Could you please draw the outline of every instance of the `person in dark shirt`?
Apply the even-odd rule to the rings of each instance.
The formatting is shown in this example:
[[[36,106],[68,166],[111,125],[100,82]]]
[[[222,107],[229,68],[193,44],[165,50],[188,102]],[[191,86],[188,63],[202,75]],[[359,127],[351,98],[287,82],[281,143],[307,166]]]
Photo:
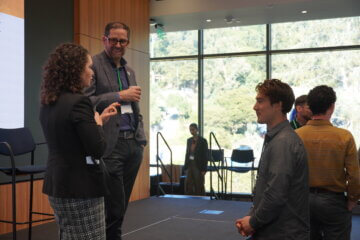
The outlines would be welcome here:
[[[185,190],[185,194],[190,195],[205,195],[204,181],[204,177],[206,173],[208,158],[208,145],[206,139],[198,135],[198,129],[197,124],[193,123],[189,126],[190,133],[194,136],[187,140],[187,144],[184,169],[186,173]]]
[[[292,90],[289,85],[276,79],[270,79],[258,84],[256,88],[257,94],[254,109],[256,113],[258,123],[267,124],[267,131],[259,164],[258,174],[256,182],[255,193],[253,205],[248,215],[240,219],[236,220],[236,226],[240,234],[259,240],[263,239],[272,240],[286,239],[301,240],[308,240],[310,231],[309,222],[309,198],[308,169],[306,152],[303,143],[291,127],[286,117],[292,106],[294,101],[294,95]]]

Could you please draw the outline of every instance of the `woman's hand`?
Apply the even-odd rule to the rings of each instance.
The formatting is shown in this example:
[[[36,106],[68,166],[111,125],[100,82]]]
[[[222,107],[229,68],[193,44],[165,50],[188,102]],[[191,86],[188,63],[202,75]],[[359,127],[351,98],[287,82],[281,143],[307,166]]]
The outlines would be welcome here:
[[[94,116],[95,121],[97,124],[98,125],[102,126],[103,124],[103,122],[98,112],[95,111]]]
[[[117,108],[120,107],[120,103],[116,102],[115,102],[111,104],[106,108],[104,109],[100,116],[100,119],[101,117],[103,123],[106,123],[109,119],[112,116],[116,115],[118,113]]]

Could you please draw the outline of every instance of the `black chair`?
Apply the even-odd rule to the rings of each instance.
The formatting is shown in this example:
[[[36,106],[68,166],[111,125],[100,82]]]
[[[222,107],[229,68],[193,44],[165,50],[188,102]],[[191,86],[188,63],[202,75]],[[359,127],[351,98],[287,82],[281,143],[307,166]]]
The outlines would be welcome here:
[[[209,153],[209,159],[208,164],[207,171],[216,171],[222,168],[224,159],[224,151],[223,149],[219,150],[211,150],[210,148]]]
[[[46,144],[44,143],[35,144],[34,140],[31,133],[28,128],[19,128],[15,129],[0,129],[0,155],[8,156],[10,160],[10,167],[0,167],[0,171],[11,177],[12,189],[12,221],[8,220],[0,220],[0,222],[12,224],[13,230],[13,240],[16,240],[16,225],[27,224],[29,228],[28,233],[28,239],[31,240],[31,236],[32,224],[36,222],[46,221],[55,219],[54,217],[37,220],[32,220],[32,216],[33,214],[53,216],[53,214],[33,212],[32,208],[33,202],[33,188],[34,174],[45,172],[45,165],[38,166],[34,165],[35,159],[35,150],[37,145]],[[29,209],[29,217],[28,221],[22,222],[17,222],[16,215],[16,176],[30,176],[30,186]],[[30,165],[22,166],[18,166],[19,156],[24,156],[29,157],[30,154]]]
[[[216,150],[210,149],[209,152],[209,159],[208,164],[207,171],[210,172],[210,177],[211,197],[213,193],[217,199],[219,199],[218,195],[217,197],[213,188],[212,177],[212,173],[215,171],[218,179],[218,193],[221,193],[222,197],[226,194],[226,176],[224,176],[224,169],[227,167],[223,165],[227,163],[225,162],[224,161],[224,149],[220,149]]]
[[[254,165],[254,161],[255,159],[253,154],[253,150],[251,149],[243,150],[235,149],[232,151],[231,160],[231,165],[229,169],[230,170],[234,172],[241,173],[246,173],[250,171],[251,171],[251,190],[253,193],[254,179],[254,169],[255,171]],[[244,166],[233,166],[233,162],[239,163],[239,164]],[[231,180],[231,190],[232,188],[232,178]],[[249,163],[252,163],[250,167]]]

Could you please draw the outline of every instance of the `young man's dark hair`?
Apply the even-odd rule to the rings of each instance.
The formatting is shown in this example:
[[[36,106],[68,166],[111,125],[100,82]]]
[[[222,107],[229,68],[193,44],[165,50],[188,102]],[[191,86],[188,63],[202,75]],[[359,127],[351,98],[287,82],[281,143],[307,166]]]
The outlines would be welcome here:
[[[277,79],[269,79],[262,82],[264,83],[259,83],[256,87],[256,91],[263,94],[268,97],[271,103],[272,104],[280,102],[282,102],[282,113],[284,114],[288,113],[291,109],[295,99],[294,94],[290,86],[287,84]]]
[[[130,28],[125,24],[121,22],[112,22],[108,23],[105,27],[104,36],[109,36],[111,28],[112,29],[119,29],[117,28],[123,29],[127,31],[128,40],[130,40]]]
[[[191,123],[189,127],[190,129],[192,127],[198,130],[198,125],[195,123]]]
[[[299,105],[303,105],[307,103],[307,95],[302,95],[300,96],[295,99],[295,104],[294,102],[295,107]]]
[[[310,91],[308,95],[307,102],[313,114],[314,115],[323,114],[327,113],[326,112],[331,106],[333,104],[336,102],[336,94],[334,90],[330,87],[325,85],[321,85],[316,87],[311,90]]]

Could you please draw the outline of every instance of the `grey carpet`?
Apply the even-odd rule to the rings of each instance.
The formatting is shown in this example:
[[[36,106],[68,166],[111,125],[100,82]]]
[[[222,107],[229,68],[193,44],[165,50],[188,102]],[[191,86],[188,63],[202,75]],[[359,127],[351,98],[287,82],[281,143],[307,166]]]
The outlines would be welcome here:
[[[245,215],[250,207],[251,203],[247,202],[233,201],[209,200],[207,198],[159,197],[161,198],[153,197],[146,199],[130,203],[123,227],[123,240],[190,240],[194,239],[199,240],[221,240],[244,239],[237,232],[234,223],[236,219]],[[33,240],[58,240],[56,223],[52,223],[44,224],[33,228]],[[352,233],[352,240],[360,240],[360,215],[354,214],[353,218]],[[224,212],[218,215],[200,214],[201,210],[217,210]],[[27,240],[27,230],[18,231],[18,240]],[[0,240],[12,240],[12,235],[10,234],[0,235]]]

